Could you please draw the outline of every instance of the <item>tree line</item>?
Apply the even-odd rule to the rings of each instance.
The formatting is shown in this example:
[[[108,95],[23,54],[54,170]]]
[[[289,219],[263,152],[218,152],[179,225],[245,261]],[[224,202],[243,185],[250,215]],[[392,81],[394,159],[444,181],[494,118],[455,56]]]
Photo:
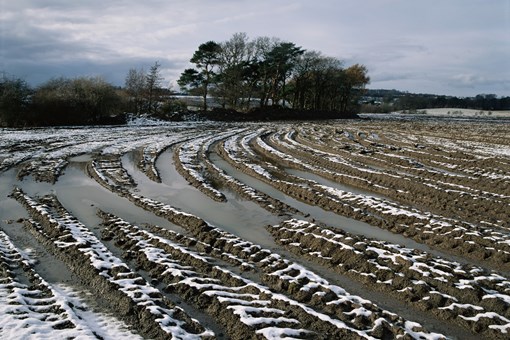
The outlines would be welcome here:
[[[189,60],[195,67],[184,70],[177,81],[183,93],[202,96],[202,111],[209,111],[208,100],[215,100],[222,108],[245,112],[255,108],[279,107],[296,109],[347,113],[356,111],[360,97],[369,81],[366,67],[358,64],[346,68],[339,59],[325,56],[316,51],[308,51],[291,42],[283,41],[277,38],[261,37],[249,39],[246,33],[236,33],[228,40],[220,43],[209,41],[201,44]],[[33,89],[25,80],[0,74],[0,126],[86,125],[121,123],[126,112],[136,114],[147,114],[164,118],[171,113],[186,110],[186,103],[171,99],[171,90],[162,86],[161,64],[156,62],[147,71],[142,68],[131,68],[126,75],[123,88],[114,86],[100,77],[54,78]]]
[[[383,113],[398,111],[408,111],[413,112],[419,110],[437,108],[452,108],[471,109],[487,111],[510,110],[510,96],[505,96],[499,97],[494,94],[481,94],[471,97],[464,97],[428,94],[421,94],[404,92],[396,90],[370,89],[366,91],[365,95],[362,99],[362,106],[361,110],[364,112]]]
[[[65,125],[90,125],[107,123],[109,118],[111,119],[121,113],[123,100],[119,90],[99,77],[83,77],[71,79],[62,77],[52,79],[34,89],[26,81],[19,78],[9,77],[4,74],[0,79],[0,126],[42,126]]]
[[[325,56],[316,51],[308,51],[291,42],[282,41],[278,38],[260,37],[250,40],[245,33],[236,33],[228,40],[220,43],[209,41],[201,44],[189,60],[196,67],[184,70],[177,82],[184,93],[202,96],[203,111],[208,111],[208,97],[214,97],[222,107],[242,111],[247,111],[254,107],[265,107],[278,105],[300,110],[336,111],[346,113],[355,111],[359,108],[358,101],[369,81],[366,67],[358,64],[346,68],[339,59]]]
[[[339,112],[345,113],[357,111],[359,99],[369,81],[366,67],[358,64],[345,68],[342,62],[335,58],[327,57],[316,51],[308,51],[290,42],[282,41],[278,38],[260,37],[250,40],[245,33],[236,33],[228,40],[220,43],[209,41],[201,44],[189,60],[195,67],[184,70],[177,81],[182,91],[187,94],[202,96],[204,115],[209,110],[208,99],[216,101],[222,108],[244,112],[257,108],[267,109],[264,114],[275,114],[267,108],[283,107],[297,110]],[[161,64],[157,61],[147,71],[142,68],[131,68],[126,75],[123,88],[114,86],[100,77],[54,78],[33,89],[25,80],[4,74],[0,76],[0,126],[86,125],[123,123],[126,111],[135,115],[146,114],[166,119],[172,113],[186,111],[186,103],[172,98],[170,89],[162,86]]]
[[[161,86],[160,63],[156,62],[146,73],[143,69],[130,69],[126,77],[125,87],[117,87],[109,83],[100,77],[53,78],[33,89],[25,80],[4,74],[0,76],[0,126],[51,126],[74,125],[121,124],[126,123],[126,113],[131,113],[137,115],[145,113],[155,116],[170,111],[183,110],[184,106],[168,99],[170,91]]]

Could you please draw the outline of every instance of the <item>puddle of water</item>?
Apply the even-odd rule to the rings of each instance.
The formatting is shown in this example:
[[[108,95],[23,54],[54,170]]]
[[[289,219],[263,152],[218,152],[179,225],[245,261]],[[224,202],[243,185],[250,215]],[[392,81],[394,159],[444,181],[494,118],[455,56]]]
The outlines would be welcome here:
[[[285,171],[290,174],[295,176],[314,181],[322,185],[325,185],[337,189],[352,193],[384,199],[389,199],[383,195],[364,190],[356,187],[335,182],[320,176],[316,174],[300,170],[290,168],[286,168]]]
[[[168,221],[138,207],[128,200],[113,193],[102,187],[96,182],[85,174],[81,166],[71,163],[66,169],[64,173],[59,179],[52,189],[64,207],[80,220],[83,223],[88,226],[97,227],[101,221],[96,212],[98,208],[116,215],[134,224],[139,224],[147,223],[156,224],[162,227],[178,231],[182,231],[182,229],[172,224]]]
[[[8,196],[12,191],[15,186],[22,187],[24,191],[28,188],[31,192],[43,193],[48,192],[51,185],[46,183],[39,183],[34,181],[30,178],[25,178],[22,182],[16,179],[16,169],[11,169],[0,174],[0,226],[10,238],[15,245],[19,249],[26,252],[29,251],[31,258],[37,258],[37,263],[33,266],[39,274],[46,280],[51,283],[65,283],[74,287],[81,286],[80,281],[69,270],[64,263],[53,256],[24,228],[22,224],[14,222],[21,218],[29,218],[28,214],[21,204]]]
[[[184,232],[181,228],[172,224],[168,221],[138,207],[126,199],[108,191],[84,173],[83,166],[77,163],[70,163],[55,185],[46,183],[36,182],[30,177],[17,182],[15,168],[0,174],[0,226],[24,243],[23,238],[32,238],[17,224],[8,224],[6,220],[16,220],[27,215],[26,211],[14,200],[7,197],[15,185],[19,186],[31,196],[40,196],[51,193],[56,194],[64,207],[97,234],[100,221],[96,214],[96,207],[110,212],[134,224],[150,223],[179,232]],[[123,164],[139,185],[139,189],[141,194],[190,212],[231,233],[272,250],[278,248],[264,226],[269,224],[273,225],[280,223],[282,219],[267,212],[253,202],[239,200],[237,194],[226,191],[227,203],[215,202],[188,184],[175,170],[170,151],[162,154],[157,165],[164,183],[155,183],[135,168],[128,155],[123,158]],[[347,218],[311,205],[296,200],[266,184],[235,169],[213,152],[210,157],[213,162],[231,176],[250,186],[299,210],[319,222],[355,234],[399,244],[465,263],[464,259],[433,250],[427,246],[404,237],[353,219]],[[49,276],[59,277],[59,270],[53,273],[48,269],[41,268],[47,271]]]
[[[279,219],[253,202],[242,200],[235,194],[230,192],[224,192],[228,202],[218,202],[211,199],[197,189],[191,186],[175,169],[172,157],[172,151],[168,150],[162,153],[155,163],[163,183],[157,183],[149,179],[134,166],[132,155],[126,155],[122,157],[122,165],[134,179],[138,186],[135,190],[142,195],[157,200],[198,216],[210,223],[226,231],[250,241],[266,247],[274,247],[275,245],[272,238],[264,227],[269,224],[279,224]]]
[[[10,170],[0,173],[0,223],[6,220],[13,219],[17,219],[21,217],[25,217],[24,209],[14,200],[7,197],[12,191],[14,187],[17,183],[16,176],[16,169],[10,169]]]
[[[28,215],[24,208],[15,200],[7,196],[12,192],[14,187],[18,184],[16,177],[16,169],[10,169],[10,170],[0,173],[0,228],[6,232],[13,242],[21,249],[32,248],[24,240],[23,236],[25,233],[22,228],[21,224],[14,222],[21,218],[27,218]]]
[[[18,186],[30,196],[36,197],[51,194],[56,194],[59,200],[65,208],[87,226],[97,228],[101,221],[96,214],[97,208],[110,212],[134,224],[150,223],[159,225],[163,227],[178,231],[183,231],[180,227],[175,226],[165,219],[159,217],[136,206],[128,200],[108,191],[84,173],[83,165],[76,163],[70,163],[54,185],[47,183],[34,181],[30,176],[21,181],[16,180],[16,171],[12,169],[0,175],[0,220],[10,219],[15,220],[21,217],[27,217],[26,211],[14,200],[7,197],[15,186]]]
[[[77,162],[75,163],[84,162],[88,162],[92,160],[93,159],[92,155],[88,154],[85,154],[81,155],[75,156],[69,159],[69,162]]]

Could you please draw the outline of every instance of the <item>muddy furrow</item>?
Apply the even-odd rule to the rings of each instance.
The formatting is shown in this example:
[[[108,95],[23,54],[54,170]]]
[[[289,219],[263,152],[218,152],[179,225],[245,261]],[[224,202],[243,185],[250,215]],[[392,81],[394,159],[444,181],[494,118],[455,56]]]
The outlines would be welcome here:
[[[325,130],[296,129],[297,133],[293,135],[297,142],[307,147],[329,153],[338,154],[362,163],[373,161],[384,163],[374,165],[382,167],[387,171],[393,171],[395,167],[402,166],[407,167],[407,171],[415,171],[417,175],[421,175],[425,172],[434,177],[439,176],[451,181],[481,189],[485,186],[489,189],[501,190],[502,181],[485,181],[481,178],[473,177],[472,172],[464,169],[475,167],[481,171],[502,173],[510,171],[509,167],[493,168],[499,164],[503,166],[504,157],[480,157],[467,148],[461,151],[451,147],[449,139],[433,140],[424,140],[420,137],[406,142],[406,138],[416,131],[398,133],[394,131],[395,125],[374,128],[375,132],[365,133],[358,132],[357,135],[363,135],[365,138],[354,137],[355,133],[342,130]],[[340,141],[333,137],[340,134],[352,136]],[[464,141],[455,141],[455,145],[468,144],[472,142],[468,139]],[[452,131],[443,131],[444,135],[450,135]],[[419,127],[419,132],[424,134],[423,127]],[[462,131],[462,135],[466,135],[466,131]],[[507,183],[506,188],[510,189]]]
[[[174,155],[178,154],[178,158],[174,156],[174,161],[176,165],[176,169],[194,186],[211,198],[215,200],[222,201],[226,200],[225,196],[221,192],[214,188],[214,181],[225,187],[240,195],[244,198],[253,201],[265,209],[273,213],[279,214],[298,213],[295,209],[248,186],[228,175],[211,161],[209,155],[213,146],[223,140],[235,134],[233,133],[226,133],[196,140],[194,140],[182,145],[175,151]],[[198,172],[207,174],[205,176],[200,174],[194,175]],[[238,134],[246,130],[245,129],[237,131]]]
[[[300,130],[293,130],[292,138],[286,135],[287,142],[294,143],[303,150],[308,150],[312,153],[317,151],[332,155],[337,154],[350,159],[352,163],[357,165],[364,164],[377,168],[384,168],[384,173],[391,172],[396,172],[414,179],[425,179],[437,185],[461,186],[474,193],[485,192],[487,196],[492,196],[496,198],[503,196],[496,193],[489,193],[488,190],[501,191],[501,183],[490,181],[485,181],[481,178],[473,176],[463,170],[458,158],[443,156],[438,160],[434,160],[436,155],[441,152],[440,146],[426,146],[418,144],[412,146],[404,146],[398,143],[387,144],[371,141],[365,148],[363,152],[347,152],[349,144],[345,144],[332,150],[325,151],[319,146],[310,141],[306,133]],[[462,161],[471,156],[464,154]]]
[[[410,237],[417,241],[446,250],[452,250],[453,253],[471,257],[478,260],[492,258],[491,262],[497,267],[506,268],[509,258],[506,249],[505,234],[495,231],[482,229],[485,235],[475,233],[464,233],[470,229],[472,225],[456,226],[449,222],[441,222],[441,218],[425,213],[420,213],[415,209],[407,210],[403,207],[371,197],[366,197],[319,185],[309,180],[305,181],[301,179],[296,183],[276,179],[283,175],[273,175],[279,171],[272,166],[266,169],[241,155],[251,153],[236,149],[237,145],[230,141],[228,147],[218,150],[225,160],[242,171],[272,186],[290,196],[309,204],[316,205],[344,216],[350,217]],[[443,235],[437,235],[434,228],[445,228],[446,239]],[[487,246],[481,246],[471,239],[473,237]],[[353,205],[353,199],[362,204],[361,206]],[[498,250],[494,248],[495,241],[502,249]],[[383,213],[384,219],[376,217]],[[311,186],[302,183],[308,182]]]
[[[156,167],[156,162],[161,153],[179,143],[186,142],[195,135],[195,131],[188,131],[184,132],[176,130],[174,134],[168,134],[161,140],[156,141],[158,142],[149,143],[145,145],[135,153],[135,157],[138,158],[136,165],[148,178],[157,183],[161,183],[161,179],[158,171]]]
[[[16,189],[12,194],[29,212],[35,222],[27,221],[26,225],[38,239],[42,243],[63,260],[74,273],[82,278],[90,288],[99,292],[109,301],[112,308],[142,334],[147,337],[165,339],[170,336],[175,337],[200,338],[213,336],[212,332],[205,329],[196,321],[192,319],[180,308],[176,307],[157,290],[136,273],[131,270],[123,261],[113,255],[86,227],[65,211],[55,197],[48,196],[38,201],[24,194],[20,189]]]
[[[417,324],[405,321],[386,311],[381,310],[369,301],[349,294],[339,287],[332,285],[317,275],[294,263],[290,262],[271,252],[218,229],[207,225],[199,229],[195,227],[193,234],[196,239],[210,246],[205,250],[215,248],[222,249],[224,253],[243,259],[249,263],[254,263],[261,272],[262,285],[211,263],[206,257],[174,243],[165,238],[159,237],[110,216],[107,227],[116,230],[118,239],[132,252],[144,252],[143,258],[146,262],[148,249],[157,246],[159,250],[153,250],[150,254],[159,254],[162,249],[175,260],[183,261],[175,271],[177,278],[169,276],[170,289],[193,299],[193,303],[208,309],[223,322],[229,322],[228,310],[233,309],[235,314],[241,317],[241,322],[250,322],[256,325],[261,324],[267,326],[264,320],[257,321],[250,317],[250,313],[255,313],[259,304],[278,314],[297,319],[303,336],[331,338],[343,337],[356,338],[394,336],[401,334],[417,334],[423,331]],[[208,276],[199,278],[189,277],[189,272],[182,273],[183,268],[191,268]],[[171,267],[177,264],[173,262],[167,267],[161,267],[157,271],[171,272]],[[152,226],[152,232],[168,235],[167,231]],[[265,302],[250,302],[253,297],[263,296]],[[211,298],[219,298],[224,308],[215,305]],[[161,260],[153,259],[150,263],[164,262],[167,258],[162,255]],[[424,332],[423,337],[440,337]],[[264,334],[270,330],[263,328],[259,333]],[[290,331],[290,334],[298,335],[300,331]],[[270,332],[276,332],[277,328],[273,325]],[[320,334],[312,335],[310,329]],[[217,315],[219,311],[228,315]],[[242,304],[234,307],[230,304]],[[269,316],[263,313],[263,319]],[[233,326],[225,325],[229,330]],[[188,292],[193,287],[193,293]],[[208,257],[213,253],[207,252]]]
[[[231,124],[202,122],[155,125],[18,130],[2,129],[0,136],[0,174],[3,186],[0,208],[0,256],[0,338],[179,338],[262,339],[291,338],[314,339],[319,338],[507,339],[510,329],[510,139],[508,122],[388,121],[344,121]]]
[[[301,303],[309,303],[313,301],[313,307],[317,307],[325,316],[335,312],[339,302],[345,300],[345,296],[330,295],[331,292],[345,292],[342,288],[330,284],[313,273],[296,264],[290,263],[279,256],[241,239],[211,226],[200,218],[152,199],[129,193],[124,193],[125,196],[137,205],[182,227],[192,233],[195,238],[204,243],[245,260],[249,264],[253,261],[264,267],[263,283],[279,292],[284,292]],[[388,321],[391,326],[395,321],[402,326],[398,327],[392,326],[390,327],[384,326],[372,328],[376,334],[386,334],[389,328],[393,334],[421,332],[418,324],[395,320],[390,312],[381,311],[372,303],[372,308],[389,317]],[[339,311],[340,318],[344,318],[349,315],[357,315],[357,311],[349,314],[351,310],[359,308],[355,305],[350,307],[343,306]],[[311,292],[309,288],[317,284],[323,293],[315,294],[315,290]],[[327,292],[326,299],[314,295],[322,295]],[[297,291],[295,290],[301,284],[305,287]],[[341,325],[348,321],[353,319],[341,320]],[[363,324],[367,323],[361,319],[356,322]],[[310,278],[319,282],[309,283]],[[299,277],[306,277],[303,282]],[[301,309],[307,310],[306,304]],[[275,274],[274,268],[279,268]],[[368,306],[362,306],[364,311]],[[373,310],[367,315],[373,315]],[[287,274],[282,277],[282,273]]]
[[[27,338],[42,334],[51,334],[55,337],[66,338],[100,338],[94,329],[87,327],[74,312],[71,304],[67,302],[67,298],[58,293],[55,289],[37,274],[30,262],[14,245],[4,232],[0,230],[0,309],[2,317],[0,319],[0,338],[9,338],[13,336],[20,338]]]
[[[196,138],[181,144],[175,148],[173,156],[175,167],[178,173],[182,175],[190,184],[212,199],[221,202],[227,201],[225,195],[211,185],[211,179],[206,177],[210,175],[205,171],[205,167],[199,158],[201,151],[202,145],[212,139],[214,141],[233,135],[236,132],[228,132],[221,134],[213,134],[199,138]]]
[[[504,338],[510,326],[510,281],[497,273],[487,271],[479,267],[465,265],[430,256],[429,254],[387,243],[363,238],[334,229],[299,220],[288,220],[279,225],[267,227],[277,242],[296,254],[319,263],[340,273],[349,275],[355,279],[378,290],[389,292],[395,297],[444,321],[452,319],[476,334],[480,333],[486,338]]]
[[[292,182],[278,179],[283,177],[292,180],[292,176],[284,174],[273,166],[266,168],[259,163],[255,164],[248,159],[239,156],[242,152],[220,151],[225,159],[245,172],[263,181],[290,196],[310,204],[322,207],[347,217],[351,217],[394,232],[401,233],[419,242],[460,255],[480,260],[489,261],[494,267],[505,269],[510,261],[510,251],[509,234],[496,229],[473,225],[465,222],[446,218],[416,209],[399,205],[393,202],[372,197],[352,193],[322,185],[310,180],[298,179]],[[257,136],[254,151],[263,152],[268,150],[268,146]],[[233,158],[229,155],[233,153],[237,155]],[[229,143],[229,148],[236,147]],[[265,145],[257,148],[256,145]]]
[[[102,214],[106,228],[104,234],[108,237],[113,237],[118,245],[125,250],[128,256],[136,259],[139,266],[150,273],[151,277],[166,284],[166,291],[177,294],[183,299],[199,308],[204,310],[227,330],[227,334],[234,339],[240,339],[246,337],[254,337],[267,338],[267,334],[277,334],[282,337],[289,336],[300,338],[318,338],[318,334],[308,329],[303,329],[303,324],[295,318],[289,318],[290,313],[275,306],[270,299],[261,297],[262,293],[255,285],[235,274],[212,263],[208,256],[191,250],[183,245],[143,230],[111,215]]]
[[[497,220],[504,221],[504,216],[510,214],[510,196],[492,192],[471,189],[470,185],[479,187],[480,180],[474,184],[466,183],[467,177],[443,174],[436,170],[431,170],[425,174],[425,170],[419,161],[406,159],[407,166],[399,165],[396,161],[389,162],[386,172],[366,167],[366,159],[370,157],[365,154],[358,160],[352,160],[353,156],[340,157],[330,153],[325,153],[315,149],[309,149],[293,140],[290,136],[293,131],[284,135],[272,134],[265,138],[260,146],[266,149],[264,156],[273,158],[276,162],[310,171],[337,182],[349,184],[370,191],[374,191],[401,203],[415,205],[439,214],[454,218],[461,218],[475,223],[479,221],[480,215],[489,211],[495,225],[498,226]],[[392,152],[384,152],[387,157]],[[395,156],[399,161],[403,156]],[[398,186],[399,190],[391,189]],[[413,171],[419,174],[414,176]],[[452,180],[458,178],[458,182]],[[419,164],[420,168],[416,169]]]

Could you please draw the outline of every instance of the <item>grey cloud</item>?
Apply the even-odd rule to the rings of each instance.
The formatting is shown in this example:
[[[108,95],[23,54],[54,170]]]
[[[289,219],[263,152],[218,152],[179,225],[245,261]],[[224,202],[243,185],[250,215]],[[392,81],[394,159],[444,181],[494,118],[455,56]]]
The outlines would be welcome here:
[[[450,78],[449,85],[453,87],[463,88],[478,89],[485,89],[489,90],[498,89],[502,89],[505,91],[510,91],[510,82],[509,78],[488,78],[484,76],[479,74],[474,74],[464,73],[462,74],[455,75]]]
[[[176,78],[174,78],[184,67],[182,63],[162,58],[133,58],[131,59],[117,60],[110,63],[98,63],[83,59],[64,62],[54,62],[46,63],[44,68],[41,68],[39,63],[33,62],[13,62],[10,69],[9,73],[28,80],[35,86],[39,85],[54,77],[67,77],[71,78],[85,76],[100,76],[111,82],[115,85],[122,86],[124,83],[126,74],[130,68],[141,68],[148,70],[157,60],[161,64],[162,70],[162,74],[165,78],[163,84],[166,88]]]
[[[166,79],[175,81],[181,71],[189,65],[188,60],[199,44],[209,40],[224,41],[236,32],[245,32],[252,38],[263,35],[278,37],[308,49],[345,60],[346,64],[361,63],[368,67],[373,87],[392,87],[408,91],[469,95],[475,94],[479,91],[508,95],[508,84],[503,79],[510,79],[510,51],[507,40],[510,33],[509,7],[506,0],[481,1],[475,0],[425,1],[387,0],[347,1],[325,0],[314,2],[302,0],[261,1],[233,0],[203,1],[199,0],[177,1],[92,0],[87,2],[59,0],[2,1],[0,16],[0,69],[24,77],[30,82],[38,83],[53,76],[66,75],[101,74],[110,81],[121,84],[129,67],[150,66],[156,59],[162,62]]]
[[[371,77],[373,82],[377,82],[379,83],[391,81],[395,81],[406,80],[415,79],[419,78],[419,75],[410,73],[386,73],[382,72],[384,73],[376,73]]]

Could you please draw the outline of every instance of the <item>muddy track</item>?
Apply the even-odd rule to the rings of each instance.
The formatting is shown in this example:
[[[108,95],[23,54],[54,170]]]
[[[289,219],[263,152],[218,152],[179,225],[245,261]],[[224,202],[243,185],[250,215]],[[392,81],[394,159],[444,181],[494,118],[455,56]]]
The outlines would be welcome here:
[[[318,206],[344,216],[356,219],[410,237],[419,242],[466,257],[480,260],[489,261],[494,268],[500,268],[508,271],[510,260],[510,250],[509,245],[506,241],[509,235],[496,229],[478,226],[458,220],[445,218],[412,208],[398,205],[394,203],[368,196],[358,195],[323,186],[309,180],[293,178],[282,171],[266,163],[256,163],[248,158],[240,158],[220,149],[219,153],[227,161],[244,172],[263,181],[290,196],[309,204]],[[258,135],[253,143],[253,150],[269,158],[273,157],[278,152],[268,150],[266,145]],[[293,156],[284,156],[288,159]]]
[[[405,156],[398,154],[392,155],[390,151],[380,152],[376,150],[366,150],[362,153],[351,153],[342,156],[338,153],[325,153],[311,146],[305,147],[292,138],[298,133],[294,130],[288,133],[276,133],[264,138],[264,142],[273,148],[285,150],[287,154],[298,155],[297,160],[304,160],[299,164],[290,161],[290,166],[305,164],[310,166],[304,170],[320,171],[322,176],[340,176],[347,174],[341,181],[350,180],[358,180],[358,186],[366,186],[368,190],[379,190],[383,193],[389,191],[393,197],[404,199],[416,205],[416,198],[423,198],[423,196],[431,196],[435,199],[430,202],[426,201],[427,207],[433,203],[441,205],[444,200],[460,204],[466,208],[466,204],[471,204],[473,199],[479,200],[477,208],[483,208],[485,204],[490,204],[495,211],[499,211],[504,214],[510,201],[510,196],[506,195],[509,191],[496,182],[478,179],[472,184],[473,177],[444,172],[423,165],[430,153],[423,155],[418,159]],[[390,165],[383,172],[366,166],[374,158],[370,154],[386,157],[394,156]],[[479,188],[484,184],[497,185],[503,194],[498,194],[478,189],[474,190],[473,186]],[[413,191],[414,195],[409,195],[409,190],[404,190],[409,184],[414,184]],[[390,189],[396,187],[395,181],[399,181],[399,191]],[[425,190],[423,195],[416,195],[420,190]],[[404,163],[408,166],[398,166],[399,161]],[[443,199],[439,195],[454,195],[451,197],[447,196]],[[463,196],[467,196],[463,201],[459,198]],[[451,206],[450,210],[459,210]],[[452,164],[448,164],[450,168],[455,166]],[[468,211],[472,209],[464,209],[460,211]],[[336,171],[331,173],[328,169]],[[401,148],[393,148],[401,151]],[[408,194],[407,200],[404,194]],[[322,166],[324,170],[320,170]]]
[[[329,177],[333,180],[348,181],[354,181],[353,185],[364,187],[368,190],[374,190],[406,204],[425,206],[433,211],[450,217],[463,218],[473,221],[479,221],[477,213],[487,211],[495,221],[509,213],[508,208],[510,201],[508,183],[502,182],[485,180],[468,174],[463,175],[461,166],[456,162],[441,162],[432,166],[426,166],[428,161],[432,155],[437,152],[437,147],[424,146],[420,154],[411,154],[400,146],[387,146],[372,142],[369,147],[363,148],[363,154],[359,153],[337,152],[325,152],[321,155],[320,148],[309,141],[305,142],[294,130],[293,134],[281,136],[272,135],[269,142],[280,150],[284,150],[316,164],[326,169],[322,171],[318,170],[321,176]],[[368,173],[362,174],[363,164],[376,167],[385,171],[378,171],[372,168]],[[335,161],[333,157],[341,156],[352,163],[343,163]],[[490,192],[496,189],[504,194]],[[303,151],[302,145],[308,146]],[[398,191],[390,189],[399,187]],[[301,150],[296,146],[301,146]]]
[[[1,329],[8,329],[10,325],[22,320],[28,325],[32,323],[40,334],[49,332],[59,337],[82,337],[93,338],[97,336],[93,330],[83,326],[74,311],[71,303],[65,302],[56,290],[37,274],[29,260],[14,245],[4,232],[0,232],[0,285],[2,289],[1,298],[8,301],[8,308],[2,308],[2,320],[0,324]],[[28,337],[34,329],[27,329],[25,334],[19,335]]]
[[[221,231],[213,228],[194,229],[194,237],[205,246],[208,255],[213,255],[213,249],[220,249],[234,258],[239,258],[249,263],[249,266],[241,262],[242,269],[255,267],[261,271],[260,275],[263,286],[211,263],[205,256],[174,243],[168,238],[177,238],[182,242],[185,237],[177,234],[170,235],[164,230],[152,227],[154,233],[166,235],[163,238],[138,228],[109,215],[103,215],[107,228],[105,232],[108,237],[114,237],[131,257],[136,257],[141,266],[169,285],[167,289],[179,294],[200,308],[205,308],[216,319],[223,323],[233,338],[248,334],[249,327],[245,324],[255,326],[255,334],[269,332],[266,328],[256,328],[276,322],[285,326],[286,330],[278,331],[281,335],[285,334],[307,338],[363,337],[364,331],[369,335],[394,337],[405,332],[402,326],[403,322],[365,301],[354,296],[343,296],[340,288],[328,284],[322,279],[308,272],[300,266],[286,261],[266,250]],[[170,256],[167,264],[161,255],[154,259],[156,249]],[[337,321],[328,317],[332,312],[347,326],[337,327]],[[278,322],[278,314],[295,317]],[[288,298],[272,293],[270,289],[289,296]],[[370,322],[381,323],[383,319],[387,320],[378,326],[370,326]],[[297,330],[287,329],[293,324],[300,325]],[[315,310],[305,306],[303,302],[311,304]],[[271,332],[277,332],[276,326],[271,326]],[[166,277],[160,273],[173,273]],[[247,321],[244,312],[251,316]],[[234,315],[242,316],[238,321]],[[355,319],[348,315],[358,315]],[[196,241],[187,242],[190,246]],[[336,306],[331,308],[327,304]]]
[[[13,192],[13,197],[25,206],[34,220],[27,220],[26,225],[37,239],[67,264],[69,268],[94,290],[101,294],[115,310],[121,316],[143,335],[152,338],[166,339],[170,334],[182,334],[183,336],[195,334],[197,338],[209,336],[202,326],[185,314],[183,310],[175,307],[172,303],[164,298],[158,290],[152,287],[141,277],[130,270],[128,266],[108,251],[87,229],[66,212],[54,197],[45,197],[38,202],[25,194],[19,189]]]
[[[457,263],[434,258],[427,254],[378,241],[369,240],[335,230],[313,224],[305,221],[290,220],[276,226],[269,226],[268,228],[277,241],[295,254],[308,258],[343,274],[347,273],[354,278],[375,289],[391,293],[394,297],[402,300],[422,310],[430,311],[434,315],[445,320],[452,320],[467,328],[480,333],[489,338],[496,338],[502,334],[492,329],[507,324],[506,320],[510,319],[510,311],[507,307],[504,296],[510,287],[510,281],[495,273],[491,273],[474,266],[463,266]],[[484,318],[484,323],[473,321],[481,318]]]

